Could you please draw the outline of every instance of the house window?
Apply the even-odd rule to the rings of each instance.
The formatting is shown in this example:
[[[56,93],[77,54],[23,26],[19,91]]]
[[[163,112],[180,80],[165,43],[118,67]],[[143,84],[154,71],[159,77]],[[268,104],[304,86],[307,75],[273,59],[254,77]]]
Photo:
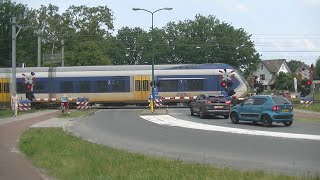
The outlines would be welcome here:
[[[263,74],[260,75],[260,80],[265,80],[265,75]]]
[[[284,66],[282,66],[282,70],[284,70]]]
[[[263,70],[263,65],[261,65],[261,70]]]

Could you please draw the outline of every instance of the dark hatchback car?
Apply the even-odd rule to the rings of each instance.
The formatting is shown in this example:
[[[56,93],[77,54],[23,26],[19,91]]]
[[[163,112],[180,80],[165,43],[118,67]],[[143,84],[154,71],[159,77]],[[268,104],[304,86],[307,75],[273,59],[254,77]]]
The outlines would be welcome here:
[[[199,114],[200,118],[205,118],[210,115],[215,116],[221,115],[226,119],[230,118],[229,117],[231,100],[230,98],[220,94],[200,94],[199,96],[190,103],[190,108],[191,116],[194,116],[194,114]]]
[[[292,104],[289,100],[284,97],[280,96],[268,95],[256,95],[251,97],[245,101],[231,108],[230,118],[232,123],[236,124],[240,121],[251,121],[255,123],[260,122],[266,127],[271,127],[273,122],[282,123],[286,126],[292,125],[293,121],[293,108]]]

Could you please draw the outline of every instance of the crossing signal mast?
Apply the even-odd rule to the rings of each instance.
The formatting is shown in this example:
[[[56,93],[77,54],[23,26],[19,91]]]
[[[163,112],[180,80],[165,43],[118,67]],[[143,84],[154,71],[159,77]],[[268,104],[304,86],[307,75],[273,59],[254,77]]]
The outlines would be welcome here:
[[[311,70],[307,70],[305,69],[303,67],[299,73],[299,78],[301,81],[301,85],[302,87],[300,96],[303,97],[307,96],[309,95],[311,91],[311,87],[313,78],[312,79],[313,75],[313,71],[310,69]]]
[[[259,78],[256,76],[254,76],[252,80],[253,82],[253,87],[256,93],[257,94],[261,94],[264,90],[263,84],[260,82],[260,78]]]
[[[23,75],[24,81],[26,92],[26,98],[30,100],[31,102],[34,98],[33,90],[35,79],[35,73],[33,72],[32,71],[30,75],[21,74]]]
[[[221,85],[225,90],[226,94],[229,96],[233,96],[235,93],[234,89],[232,89],[233,83],[234,82],[232,82],[235,77],[234,70],[232,70],[229,72],[228,73],[226,69],[223,69],[223,71],[221,70],[219,70],[219,75],[221,83]]]

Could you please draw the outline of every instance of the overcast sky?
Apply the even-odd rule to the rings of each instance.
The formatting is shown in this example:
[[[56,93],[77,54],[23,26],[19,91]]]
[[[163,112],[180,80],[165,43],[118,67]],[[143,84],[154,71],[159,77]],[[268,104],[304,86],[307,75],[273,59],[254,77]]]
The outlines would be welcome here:
[[[141,27],[147,31],[151,26],[151,14],[143,11],[131,11],[134,7],[146,9],[153,11],[165,7],[172,7],[173,11],[161,11],[154,14],[154,26],[161,28],[171,21],[177,22],[189,19],[193,21],[196,14],[206,15],[214,15],[220,20],[231,24],[236,28],[243,28],[248,34],[252,34],[252,40],[255,42],[256,48],[264,60],[284,58],[288,60],[300,60],[310,65],[316,61],[320,55],[320,0],[159,0],[155,1],[151,0],[55,0],[15,0],[15,2],[25,4],[31,8],[37,9],[42,5],[47,5],[50,3],[59,7],[62,14],[70,5],[102,6],[107,5],[113,13],[115,31],[125,26],[132,27]]]

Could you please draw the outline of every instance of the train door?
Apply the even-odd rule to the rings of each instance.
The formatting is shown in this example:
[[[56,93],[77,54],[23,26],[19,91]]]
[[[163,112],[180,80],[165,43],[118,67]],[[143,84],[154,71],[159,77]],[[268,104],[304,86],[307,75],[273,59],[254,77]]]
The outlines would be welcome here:
[[[10,101],[9,85],[9,79],[5,78],[1,78],[3,79],[0,79],[0,103],[9,103]]]
[[[137,101],[142,102],[148,102],[148,99],[150,95],[150,84],[151,80],[150,76],[134,76],[134,96]]]

